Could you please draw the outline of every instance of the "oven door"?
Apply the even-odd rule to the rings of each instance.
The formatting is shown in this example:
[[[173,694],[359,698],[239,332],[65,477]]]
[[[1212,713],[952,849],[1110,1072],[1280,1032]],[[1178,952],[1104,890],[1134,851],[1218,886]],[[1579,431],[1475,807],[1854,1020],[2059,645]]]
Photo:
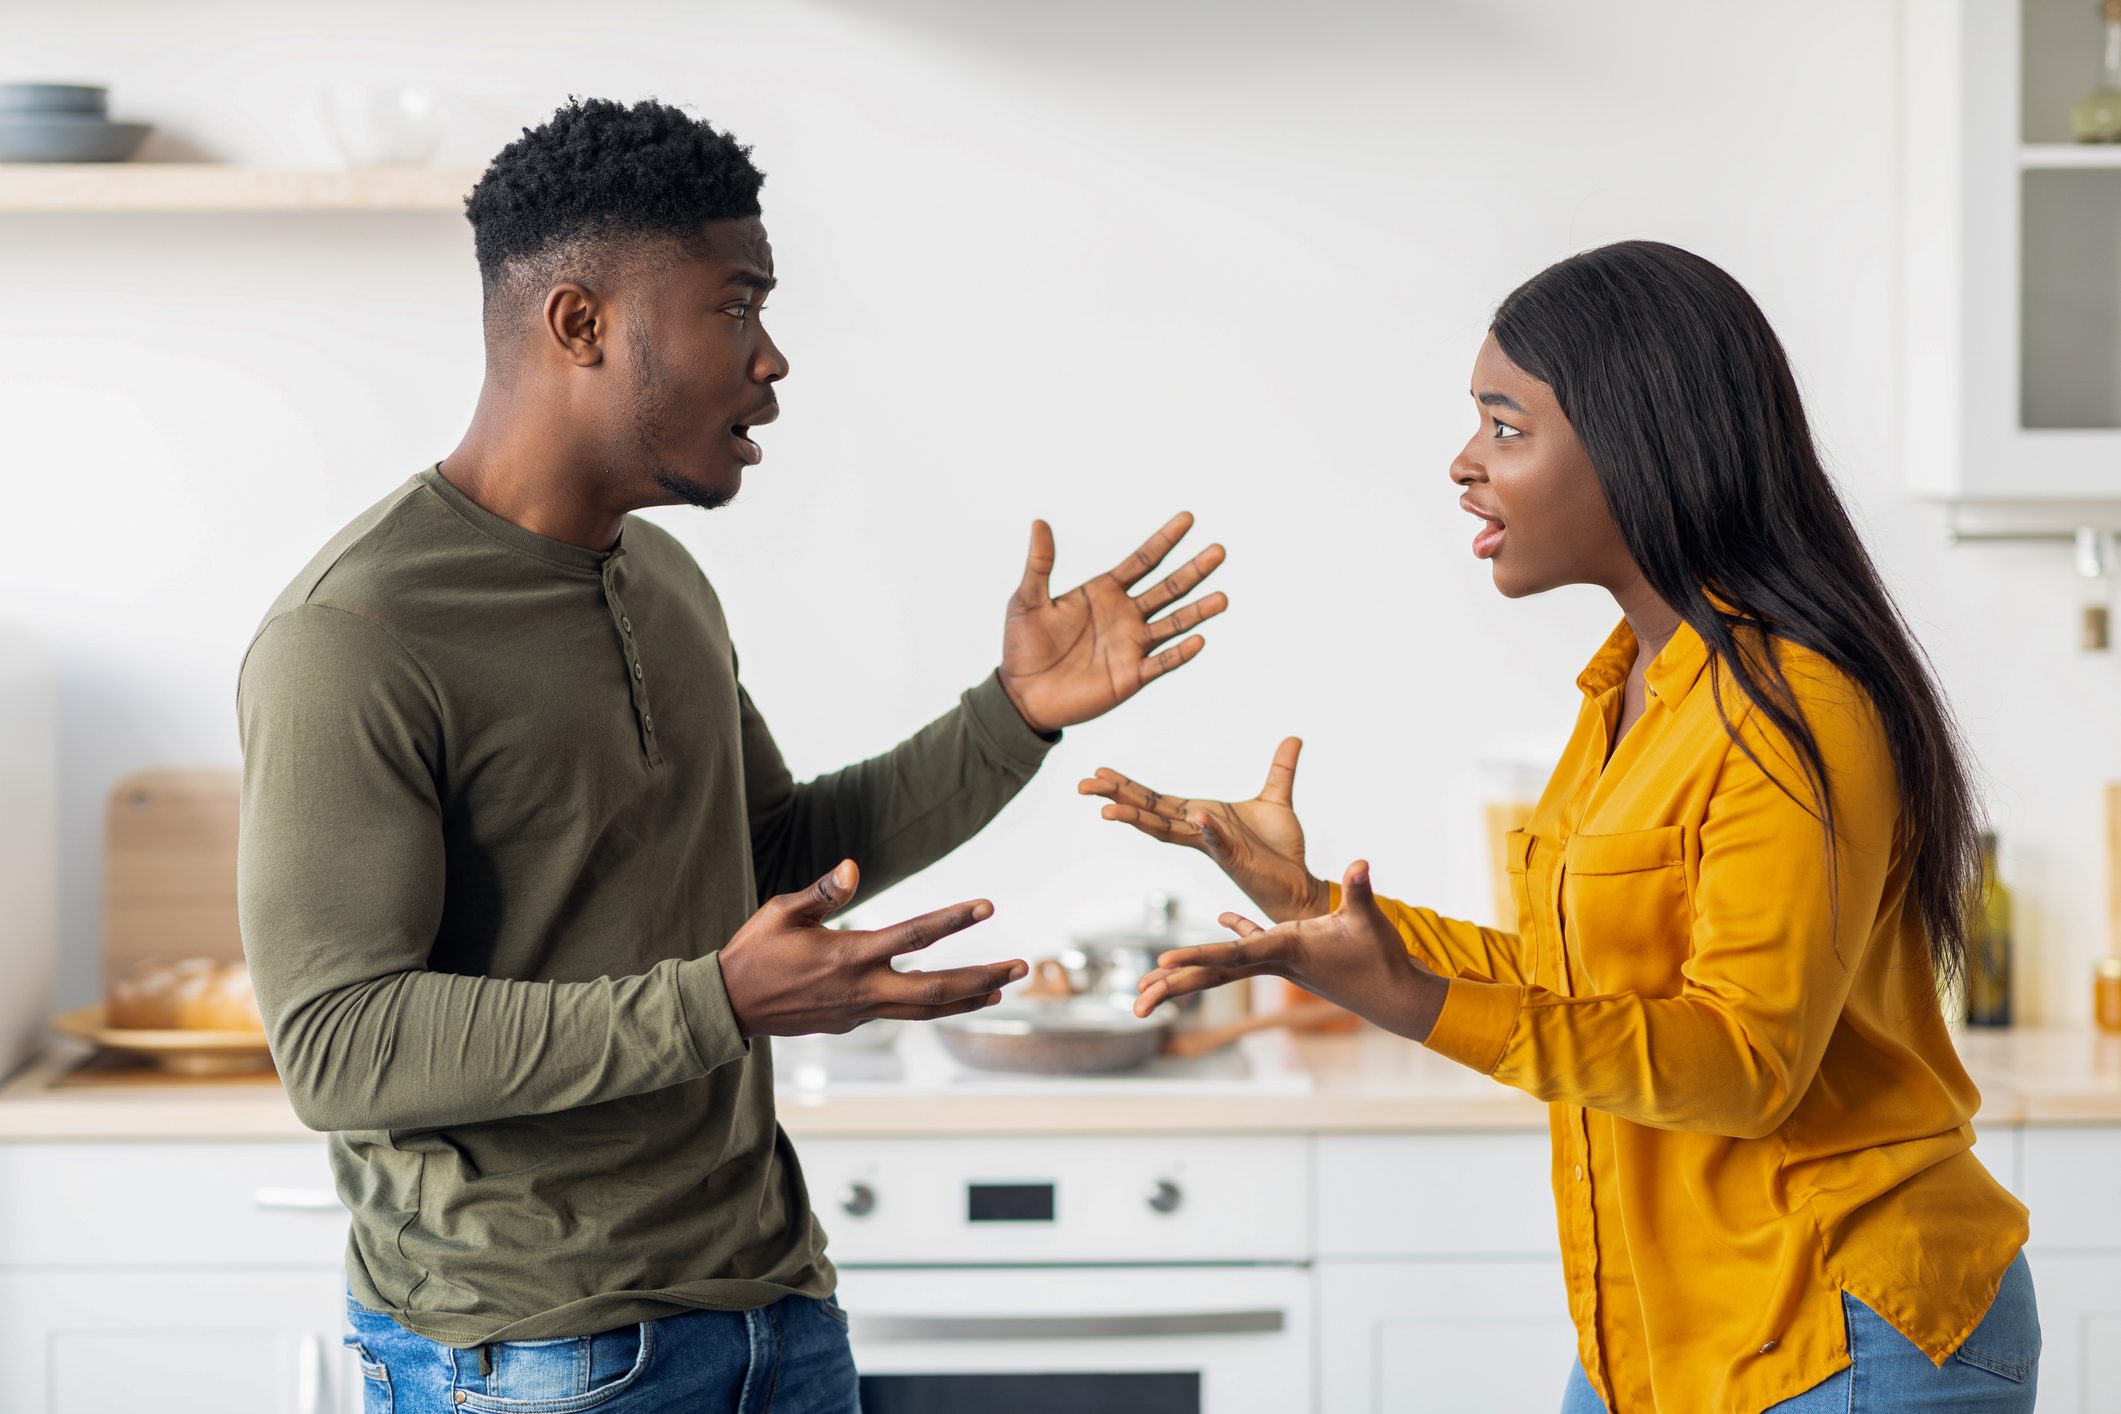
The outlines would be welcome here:
[[[1297,1414],[1312,1407],[1311,1283],[1307,1269],[1295,1266],[840,1269],[840,1303],[848,1310],[864,1414],[1164,1414]]]

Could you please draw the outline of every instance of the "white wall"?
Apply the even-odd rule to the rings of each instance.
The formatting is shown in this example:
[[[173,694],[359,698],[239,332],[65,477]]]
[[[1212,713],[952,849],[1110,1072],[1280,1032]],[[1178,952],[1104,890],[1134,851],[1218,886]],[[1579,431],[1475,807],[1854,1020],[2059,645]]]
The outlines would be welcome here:
[[[1577,705],[1572,679],[1615,613],[1589,590],[1508,604],[1474,561],[1444,468],[1471,426],[1465,378],[1491,308],[1517,282],[1570,251],[1624,236],[1667,238],[1722,261],[1754,290],[1790,345],[1829,453],[1971,730],[2021,900],[2028,1014],[2083,1018],[2087,961],[2103,944],[2099,787],[2121,773],[2112,660],[2073,651],[2078,589],[2062,551],[1942,549],[1940,514],[1895,490],[1892,0],[1795,0],[1775,7],[1624,2],[991,5],[980,0],[794,0],[762,5],[99,4],[13,5],[4,64],[13,76],[109,78],[117,111],[164,124],[158,151],[263,163],[330,162],[314,93],[346,76],[431,80],[461,97],[442,161],[476,163],[570,92],[684,101],[756,144],[784,286],[769,318],[795,369],[751,489],[727,512],[659,515],[693,547],[728,603],[752,686],[798,770],[820,770],[896,740],[991,666],[1030,516],[1056,524],[1065,580],[1104,568],[1181,505],[1232,550],[1219,581],[1235,602],[1198,663],[1069,741],[991,833],[883,902],[897,912],[982,892],[999,904],[981,947],[1036,953],[1075,924],[1127,917],[1142,891],[1172,885],[1207,915],[1236,901],[1205,865],[1100,822],[1073,782],[1103,763],[1186,793],[1250,792],[1282,732],[1310,738],[1300,795],[1321,870],[1367,853],[1386,888],[1463,912],[1485,911],[1474,759],[1556,748]],[[118,775],[145,764],[236,762],[231,692],[239,653],[272,594],[340,523],[453,444],[477,387],[476,286],[466,226],[447,214],[294,217],[12,216],[0,221],[0,422],[9,430],[0,608],[46,638],[61,661],[64,1004],[92,996],[101,799]]]

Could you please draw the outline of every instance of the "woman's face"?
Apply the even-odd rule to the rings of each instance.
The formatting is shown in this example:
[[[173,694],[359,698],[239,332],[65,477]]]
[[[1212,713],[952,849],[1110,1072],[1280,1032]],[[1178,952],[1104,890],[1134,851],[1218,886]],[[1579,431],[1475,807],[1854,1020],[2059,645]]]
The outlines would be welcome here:
[[[1574,583],[1593,583],[1614,589],[1640,576],[1607,505],[1592,464],[1549,387],[1512,364],[1491,332],[1482,344],[1474,367],[1471,392],[1482,424],[1449,467],[1450,476],[1463,490],[1461,506],[1482,519],[1473,543],[1473,554],[1490,562],[1496,588],[1513,599]]]

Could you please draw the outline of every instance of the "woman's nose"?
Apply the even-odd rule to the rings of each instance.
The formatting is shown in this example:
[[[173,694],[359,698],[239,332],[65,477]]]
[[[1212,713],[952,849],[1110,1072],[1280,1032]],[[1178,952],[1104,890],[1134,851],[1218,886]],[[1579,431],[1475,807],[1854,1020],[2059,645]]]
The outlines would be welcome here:
[[[1472,457],[1470,446],[1460,452],[1450,465],[1449,470],[1450,479],[1456,484],[1464,486],[1486,479],[1484,468]]]

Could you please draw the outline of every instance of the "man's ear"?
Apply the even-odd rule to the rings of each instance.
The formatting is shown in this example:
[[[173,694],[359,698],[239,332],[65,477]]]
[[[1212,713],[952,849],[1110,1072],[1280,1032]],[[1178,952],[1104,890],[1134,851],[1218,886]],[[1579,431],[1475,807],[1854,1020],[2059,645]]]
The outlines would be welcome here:
[[[544,336],[561,355],[576,366],[587,367],[601,364],[610,330],[607,308],[601,298],[578,281],[562,281],[548,291],[541,309],[541,326]]]

